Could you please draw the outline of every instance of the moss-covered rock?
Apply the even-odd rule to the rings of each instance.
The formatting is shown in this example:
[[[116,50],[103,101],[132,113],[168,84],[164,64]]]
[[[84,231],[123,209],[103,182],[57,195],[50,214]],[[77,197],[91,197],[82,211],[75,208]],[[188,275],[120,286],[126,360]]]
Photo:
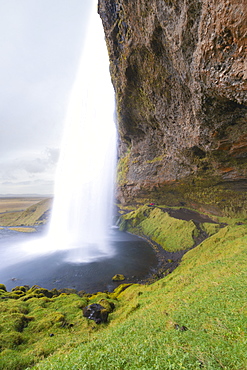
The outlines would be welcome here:
[[[6,286],[4,284],[0,284],[0,290],[1,290],[5,292],[7,292]]]
[[[124,281],[125,280],[125,276],[122,274],[117,274],[112,277],[112,281],[118,282],[119,281]]]
[[[20,291],[24,292],[24,293],[28,291],[30,289],[29,286],[17,286],[12,289],[13,292]]]

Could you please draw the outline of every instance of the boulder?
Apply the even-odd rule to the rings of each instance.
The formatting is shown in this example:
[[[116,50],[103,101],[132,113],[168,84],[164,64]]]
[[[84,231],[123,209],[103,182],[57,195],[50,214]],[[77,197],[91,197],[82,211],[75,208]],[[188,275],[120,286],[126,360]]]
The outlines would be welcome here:
[[[94,303],[83,308],[83,316],[89,319],[94,320],[96,324],[104,323],[107,322],[108,314],[108,310],[100,304]]]

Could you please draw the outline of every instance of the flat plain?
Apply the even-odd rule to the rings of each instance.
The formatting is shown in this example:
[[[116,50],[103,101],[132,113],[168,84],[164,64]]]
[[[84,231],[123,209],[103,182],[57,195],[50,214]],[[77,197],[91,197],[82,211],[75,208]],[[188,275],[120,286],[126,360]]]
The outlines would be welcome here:
[[[46,223],[49,217],[49,214],[52,202],[52,198],[38,197],[26,197],[0,198],[0,225],[3,226],[13,227],[14,226],[33,226],[42,223]]]
[[[22,211],[31,206],[45,199],[45,197],[0,197],[0,213]]]

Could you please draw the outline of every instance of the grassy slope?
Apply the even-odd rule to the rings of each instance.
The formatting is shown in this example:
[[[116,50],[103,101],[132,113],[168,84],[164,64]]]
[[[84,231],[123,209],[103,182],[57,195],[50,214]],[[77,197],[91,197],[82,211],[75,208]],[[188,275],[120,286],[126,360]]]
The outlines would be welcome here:
[[[1,214],[0,215],[0,225],[3,226],[32,226],[38,223],[42,223],[47,221],[47,218],[42,219],[43,215],[50,210],[52,200],[50,199],[45,199],[41,201],[34,204],[23,211],[13,212],[8,212]]]
[[[25,197],[21,196],[19,198],[18,196],[14,197],[1,197],[0,195],[0,214],[7,212],[23,211],[34,204],[39,202],[45,199],[42,195],[42,197],[33,197],[29,196]]]
[[[192,221],[185,221],[171,217],[165,212],[158,208],[151,208],[145,205],[123,216],[120,225],[120,229],[139,235],[143,235],[147,236],[160,245],[167,251],[175,251],[190,248],[194,245],[194,237],[197,233],[197,229],[195,225]]]
[[[171,274],[149,286],[132,285],[117,296],[116,308],[110,316],[109,324],[98,325],[82,317],[80,308],[85,302],[85,298],[64,295],[50,300],[46,298],[34,298],[26,302],[12,301],[15,305],[20,304],[25,305],[27,317],[32,316],[33,320],[19,335],[23,336],[23,344],[13,344],[12,349],[4,350],[0,359],[1,369],[20,369],[18,362],[23,361],[26,365],[32,361],[39,362],[33,369],[85,369],[89,370],[156,369],[216,369],[242,370],[247,369],[246,339],[247,321],[246,286],[247,246],[246,225],[231,225],[222,229],[185,255],[180,266]],[[20,355],[21,346],[25,347],[25,342],[31,333],[32,345],[26,346],[26,362]],[[73,327],[63,327],[64,317],[67,322],[72,323]],[[43,357],[53,352],[51,356],[41,361]],[[55,333],[54,337],[49,337],[50,332]]]
[[[104,328],[90,340],[68,353],[61,351],[35,367],[38,369],[168,369],[223,369],[240,370],[247,368],[246,340],[247,318],[246,290],[247,256],[247,247],[246,225],[237,225],[224,228],[197,247],[186,254],[181,265],[170,275],[150,286],[131,286],[120,295],[118,306],[111,317],[111,321],[108,327]],[[176,323],[180,327],[186,326],[188,330],[175,330]]]

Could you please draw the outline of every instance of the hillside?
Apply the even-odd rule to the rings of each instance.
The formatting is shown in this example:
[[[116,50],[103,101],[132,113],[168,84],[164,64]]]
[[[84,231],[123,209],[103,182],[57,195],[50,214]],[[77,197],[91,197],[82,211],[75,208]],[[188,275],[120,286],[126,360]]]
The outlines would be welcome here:
[[[210,369],[245,370],[247,361],[246,352],[246,290],[247,256],[246,252],[247,238],[246,234],[247,226],[238,222],[230,226],[226,226],[185,255],[179,267],[170,274],[150,285],[122,285],[113,293],[99,293],[95,295],[58,294],[55,290],[50,294],[45,290],[34,288],[27,292],[23,289],[7,293],[1,289],[0,307],[1,317],[0,321],[1,334],[0,370],[24,369],[37,363],[32,369],[85,369],[89,370],[156,369]],[[109,315],[108,323],[98,324],[82,316],[82,308],[91,303],[99,303],[109,308],[109,303],[115,309]]]
[[[20,199],[13,201],[5,202],[3,207],[8,209],[6,211],[0,214],[0,226],[32,226],[44,223],[46,223],[50,214],[50,211],[52,203],[52,198],[47,198],[49,199],[44,199],[40,201],[36,200],[30,200],[28,201],[34,204],[26,208],[22,209],[24,203],[24,207],[27,202],[26,200]],[[10,207],[17,209],[20,208],[20,210],[16,210],[12,211]]]

